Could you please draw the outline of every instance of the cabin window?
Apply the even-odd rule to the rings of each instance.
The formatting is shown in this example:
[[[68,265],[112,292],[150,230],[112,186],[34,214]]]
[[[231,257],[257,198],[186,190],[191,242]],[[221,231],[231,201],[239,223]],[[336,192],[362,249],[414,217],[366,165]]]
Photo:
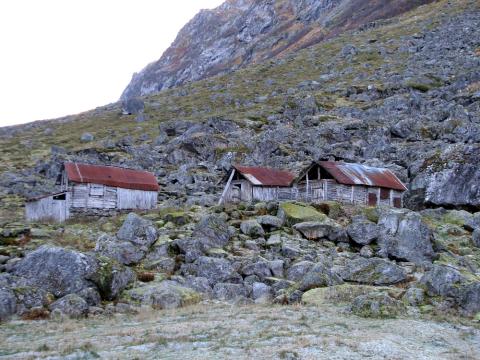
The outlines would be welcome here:
[[[380,199],[383,200],[388,200],[390,197],[390,189],[382,188],[380,190]]]
[[[62,201],[66,200],[66,193],[61,193],[63,194],[60,194],[53,196],[53,200],[58,201]]]
[[[93,183],[90,187],[90,196],[104,196],[104,186],[102,185],[93,185]]]

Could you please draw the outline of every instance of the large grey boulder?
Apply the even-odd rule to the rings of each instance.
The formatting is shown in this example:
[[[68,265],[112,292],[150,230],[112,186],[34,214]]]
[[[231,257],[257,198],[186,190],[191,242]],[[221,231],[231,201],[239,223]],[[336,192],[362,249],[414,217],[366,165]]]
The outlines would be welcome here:
[[[225,246],[228,242],[232,235],[230,232],[229,227],[224,218],[218,215],[214,214],[212,215],[208,215],[202,218],[196,226],[191,237],[200,243],[203,251],[205,251],[211,248],[221,248]]]
[[[354,217],[351,224],[347,228],[347,232],[350,238],[356,243],[360,245],[368,245],[378,238],[379,234],[379,229],[377,225],[363,217]]]
[[[301,261],[292,265],[287,271],[287,279],[291,281],[300,281],[314,265],[314,263],[310,261]]]
[[[340,275],[345,281],[371,285],[386,285],[395,284],[407,279],[407,273],[403,268],[387,260],[376,258],[367,259],[362,257],[359,257],[348,262],[340,271]]]
[[[431,296],[435,296],[439,295],[443,297],[449,298],[470,314],[474,314],[480,311],[480,281],[476,278],[472,276],[470,278],[462,274],[457,270],[447,266],[441,265],[434,265],[432,269],[424,274],[420,282],[426,286],[427,293]]]
[[[16,313],[16,304],[17,306],[15,294],[12,290],[5,288],[0,288],[0,322],[8,320],[10,317]]]
[[[465,222],[464,227],[468,230],[473,231],[477,229],[479,229],[480,231],[480,212],[477,212],[470,218]]]
[[[147,250],[128,241],[120,241],[117,237],[104,234],[99,237],[96,243],[95,251],[99,254],[114,259],[120,263],[126,265],[130,265],[139,263],[145,256]]]
[[[236,302],[243,299],[247,298],[248,294],[247,290],[243,284],[221,283],[216,283],[213,288],[213,295],[216,299],[229,302]]]
[[[99,254],[114,259],[120,263],[126,265],[138,264],[145,256],[152,245],[158,238],[158,234],[156,229],[151,221],[143,218],[134,213],[129,213],[124,222],[118,231],[116,236],[104,235],[100,236],[96,244],[95,251]]]
[[[368,318],[393,318],[401,314],[405,311],[404,305],[399,301],[393,298],[384,292],[380,292],[376,293],[372,293],[358,296],[352,302],[351,311],[356,315]]]
[[[102,298],[106,300],[113,300],[117,298],[125,288],[134,281],[136,277],[134,272],[129,268],[124,266],[110,258],[102,256],[96,256],[97,264],[97,268],[94,274],[89,278],[95,283]]]
[[[53,312],[59,312],[72,318],[78,318],[85,317],[88,313],[88,308],[89,308],[88,304],[84,299],[77,295],[73,294],[69,294],[56,301],[50,305],[50,310]]]
[[[241,273],[246,276],[256,275],[259,279],[263,280],[267,277],[271,277],[272,276],[271,265],[267,261],[261,260],[256,262],[247,264],[248,265],[243,266]]]
[[[429,178],[428,185],[425,191],[425,202],[439,206],[445,206],[470,207],[480,209],[480,188],[478,184],[480,181],[480,169],[478,165],[478,157],[475,163],[454,163],[448,168],[435,173]]]
[[[341,226],[334,221],[326,217],[323,221],[304,222],[295,224],[293,228],[301,233],[306,239],[313,240],[326,239],[334,241],[338,239],[338,233],[343,230]]]
[[[201,299],[200,294],[190,288],[181,285],[174,281],[166,281],[149,283],[142,286],[136,287],[126,292],[127,297],[132,301],[144,305],[148,305],[156,309],[172,309],[186,306],[198,303]]]
[[[378,224],[381,230],[378,242],[383,253],[393,258],[409,261],[419,264],[426,262],[431,262],[435,254],[432,246],[433,238],[433,234],[429,227],[423,222],[421,216],[417,213],[404,209],[385,209],[381,214]]]
[[[94,258],[82,253],[76,251],[44,245],[29,254],[13,266],[12,274],[23,277],[27,280],[30,285],[38,287],[53,294],[57,297],[62,297],[69,294],[78,292],[93,285],[91,279],[97,269],[97,264]]]
[[[269,215],[261,215],[263,216],[258,216],[256,219],[257,222],[263,226],[269,228],[277,228],[277,229],[282,227],[284,222],[281,218],[275,216]]]
[[[221,282],[240,282],[241,278],[228,260],[220,258],[215,258],[203,256],[194,261],[195,276],[207,278],[211,285]]]
[[[255,220],[246,220],[241,223],[240,228],[243,234],[256,238],[257,237],[263,236],[266,234],[265,233],[261,225]]]
[[[270,301],[272,297],[272,288],[269,286],[263,283],[259,282],[256,282],[252,284],[252,297],[256,304],[257,303],[266,303]]]
[[[310,290],[314,288],[330,286],[338,285],[343,283],[342,279],[337,273],[332,270],[332,268],[323,263],[316,263],[303,277],[299,284],[299,290],[304,291]]]
[[[117,238],[124,241],[128,241],[135,245],[149,248],[158,238],[157,230],[153,225],[152,221],[145,219],[134,213],[129,213],[127,217],[121,227],[117,233]]]

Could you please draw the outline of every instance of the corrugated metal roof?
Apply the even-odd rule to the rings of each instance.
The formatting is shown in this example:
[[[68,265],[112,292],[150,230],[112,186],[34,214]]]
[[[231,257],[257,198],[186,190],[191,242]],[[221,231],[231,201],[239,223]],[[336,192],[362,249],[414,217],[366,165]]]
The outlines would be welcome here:
[[[154,174],[149,172],[110,166],[102,166],[67,162],[64,164],[67,175],[69,181],[80,183],[92,183],[105,185],[115,187],[119,187],[129,189],[149,191],[158,191],[159,188],[157,180]]]
[[[362,185],[380,187],[404,191],[408,190],[405,186],[392,171],[384,168],[378,168],[357,164],[332,162],[330,161],[322,161],[318,163],[322,167],[340,183],[348,185]]]
[[[294,179],[295,179],[295,175],[288,171],[263,167],[248,167],[244,166],[234,165],[234,168],[253,184],[259,186],[273,186],[286,187],[290,186]]]

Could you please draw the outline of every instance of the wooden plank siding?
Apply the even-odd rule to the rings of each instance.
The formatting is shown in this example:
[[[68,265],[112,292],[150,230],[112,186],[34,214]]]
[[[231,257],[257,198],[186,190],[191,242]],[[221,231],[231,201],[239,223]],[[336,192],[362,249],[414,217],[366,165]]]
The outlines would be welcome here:
[[[394,206],[403,205],[402,199],[403,193],[399,191],[376,187],[370,187],[362,185],[343,185],[332,179],[325,179],[321,180],[311,180],[308,183],[304,182],[295,184],[291,187],[279,187],[257,186],[253,185],[245,180],[237,180],[232,182],[225,192],[224,199],[224,203],[230,203],[264,201],[287,201],[292,200],[318,203],[324,201],[335,201],[360,205],[371,205]],[[371,203],[374,198],[375,204]]]
[[[155,191],[147,191],[127,189],[121,188],[117,188],[117,208],[122,210],[131,209],[154,209],[157,203],[158,193]]]
[[[64,200],[58,200],[54,199],[54,196],[50,196],[30,202],[26,202],[25,213],[27,221],[43,221],[64,222],[69,216],[68,199]]]

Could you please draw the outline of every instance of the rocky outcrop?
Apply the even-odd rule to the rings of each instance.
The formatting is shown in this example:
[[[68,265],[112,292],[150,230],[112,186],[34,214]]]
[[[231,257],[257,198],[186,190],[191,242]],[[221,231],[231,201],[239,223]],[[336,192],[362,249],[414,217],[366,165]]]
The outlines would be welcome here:
[[[371,285],[386,285],[395,284],[406,280],[407,275],[404,269],[392,262],[376,258],[368,259],[360,257],[351,261],[340,271],[340,275],[345,281]]]
[[[381,229],[381,234],[378,241],[383,255],[406,261],[411,261],[416,263],[431,262],[434,255],[434,251],[432,246],[433,236],[431,229],[425,224],[419,214],[405,209],[402,210],[390,209],[385,211],[381,214],[378,225]]]
[[[68,294],[77,293],[84,289],[94,286],[93,280],[90,280],[97,270],[97,264],[94,258],[82,253],[57,247],[47,246],[42,246],[29,254],[15,265],[12,274],[26,279],[31,286],[38,287],[53,294],[57,297],[62,297]]]
[[[361,5],[355,0],[328,0],[314,1],[310,0],[278,2],[243,0],[229,0],[215,10],[204,10],[197,15],[181,30],[173,44],[165,52],[159,60],[150,64],[138,74],[134,74],[132,80],[122,94],[122,99],[150,94],[188,82],[231,71],[252,63],[257,63],[266,59],[282,57],[286,54],[312,45],[334,36],[346,30],[352,29],[379,19],[385,19],[411,9],[430,0],[421,0],[411,1],[403,0],[392,2],[384,0],[380,1],[369,0]]]

